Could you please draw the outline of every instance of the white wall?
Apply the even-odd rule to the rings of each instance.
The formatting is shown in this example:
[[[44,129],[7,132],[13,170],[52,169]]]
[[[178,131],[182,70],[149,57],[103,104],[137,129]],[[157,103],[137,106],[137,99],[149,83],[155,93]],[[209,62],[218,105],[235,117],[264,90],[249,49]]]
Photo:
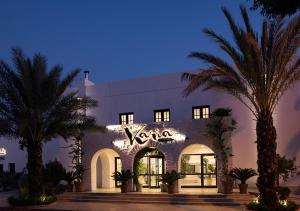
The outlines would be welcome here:
[[[182,92],[186,84],[180,80],[181,73],[172,73],[153,77],[132,79],[133,80],[118,81],[102,84],[98,84],[86,87],[86,94],[98,100],[99,106],[93,110],[87,112],[97,117],[98,123],[106,125],[119,123],[119,113],[128,112],[134,112],[134,123],[146,123],[153,122],[153,110],[169,108],[171,111],[171,121],[176,120],[188,120],[192,118],[192,107],[199,105],[210,105],[212,112],[215,108],[222,107],[230,107],[233,111],[233,115],[236,119],[238,123],[238,128],[232,138],[233,150],[233,165],[240,167],[248,167],[256,168],[256,135],[255,131],[256,123],[254,118],[246,107],[230,96],[218,92],[210,91],[203,92],[200,90],[196,91],[187,97],[183,97]],[[296,157],[297,165],[300,165],[300,94],[299,83],[283,96],[274,115],[274,120],[277,130],[278,140],[278,152],[289,157]],[[252,178],[252,186],[255,182],[255,178]]]

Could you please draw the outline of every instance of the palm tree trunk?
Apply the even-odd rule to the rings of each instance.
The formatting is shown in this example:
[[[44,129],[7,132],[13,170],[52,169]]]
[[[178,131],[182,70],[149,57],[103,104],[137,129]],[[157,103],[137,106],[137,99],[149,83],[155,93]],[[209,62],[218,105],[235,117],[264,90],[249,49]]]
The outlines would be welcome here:
[[[30,141],[27,146],[28,160],[27,169],[28,167],[28,174],[29,192],[30,196],[35,198],[39,196],[42,192],[42,171],[43,167],[42,156],[42,143],[39,141]]]
[[[276,191],[277,191],[277,184],[276,179],[278,164],[276,152],[277,145],[276,140],[276,130],[273,124],[273,118],[271,112],[267,111],[264,111],[259,114],[256,127],[257,137],[257,146],[258,160],[257,160],[259,176],[257,180],[257,186],[259,190],[262,204],[268,207],[276,207],[279,203]]]

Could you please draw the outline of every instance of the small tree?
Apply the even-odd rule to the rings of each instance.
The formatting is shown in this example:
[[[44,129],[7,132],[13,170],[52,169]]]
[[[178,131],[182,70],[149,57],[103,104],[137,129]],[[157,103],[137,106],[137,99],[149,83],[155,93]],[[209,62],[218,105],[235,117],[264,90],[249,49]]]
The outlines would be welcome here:
[[[296,175],[299,175],[300,172],[297,172],[298,169],[296,165],[295,164],[295,158],[291,159],[286,158],[285,156],[281,156],[278,154],[277,153],[278,161],[278,171],[277,182],[279,186],[279,180],[282,179],[285,183],[288,179],[288,178],[292,177]]]
[[[62,164],[59,161],[55,160],[53,161],[49,161],[45,166],[43,172],[44,180],[46,183],[50,183],[55,186],[59,184],[60,180],[63,180],[65,177],[66,171]]]
[[[74,144],[70,145],[71,149],[71,150],[69,153],[72,160],[73,177],[75,182],[82,182],[83,178],[84,169],[83,167],[82,160],[83,152],[81,142],[81,137],[83,136],[79,136],[75,138],[74,139]]]
[[[229,159],[232,155],[231,152],[231,148],[229,142],[230,137],[232,133],[236,128],[236,121],[232,118],[231,117],[231,109],[227,108],[217,108],[211,115],[211,119],[207,125],[206,124],[206,128],[205,135],[208,137],[212,140],[213,146],[216,151],[217,160],[220,162],[221,166],[221,176],[223,181],[229,181],[232,179],[229,175]]]

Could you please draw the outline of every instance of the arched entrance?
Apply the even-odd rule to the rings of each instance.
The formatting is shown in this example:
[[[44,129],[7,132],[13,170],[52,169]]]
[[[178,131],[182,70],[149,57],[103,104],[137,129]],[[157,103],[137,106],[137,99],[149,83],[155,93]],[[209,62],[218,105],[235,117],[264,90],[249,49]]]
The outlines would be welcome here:
[[[217,187],[217,165],[216,158],[214,152],[210,148],[205,145],[199,144],[192,144],[182,150],[179,159],[179,171],[185,176],[181,180],[181,188],[205,187]]]
[[[161,183],[160,179],[161,175],[165,172],[165,158],[163,154],[157,149],[152,147],[148,147],[141,149],[136,155],[134,161],[133,171],[139,175],[138,179],[139,183],[143,185],[143,187],[152,188],[159,188]]]
[[[118,184],[113,180],[112,176],[113,172],[117,171],[121,171],[122,167],[121,159],[120,158],[118,154],[118,153],[111,149],[105,148],[107,149],[102,149],[96,152],[93,157],[91,161],[91,187],[92,191],[101,188],[113,188],[118,186]]]

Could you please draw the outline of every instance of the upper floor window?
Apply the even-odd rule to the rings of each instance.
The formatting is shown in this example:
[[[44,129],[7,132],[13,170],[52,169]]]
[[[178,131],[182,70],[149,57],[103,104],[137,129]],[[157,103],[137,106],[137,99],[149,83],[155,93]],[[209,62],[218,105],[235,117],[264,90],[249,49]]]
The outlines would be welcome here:
[[[170,109],[165,109],[163,110],[155,110],[154,113],[154,122],[163,122],[170,121]]]
[[[196,119],[209,118],[210,112],[210,107],[208,106],[195,106],[197,107],[193,107],[193,119]]]
[[[119,121],[121,125],[129,124],[133,124],[133,117],[134,113],[130,112],[132,113],[120,113],[119,116]]]

